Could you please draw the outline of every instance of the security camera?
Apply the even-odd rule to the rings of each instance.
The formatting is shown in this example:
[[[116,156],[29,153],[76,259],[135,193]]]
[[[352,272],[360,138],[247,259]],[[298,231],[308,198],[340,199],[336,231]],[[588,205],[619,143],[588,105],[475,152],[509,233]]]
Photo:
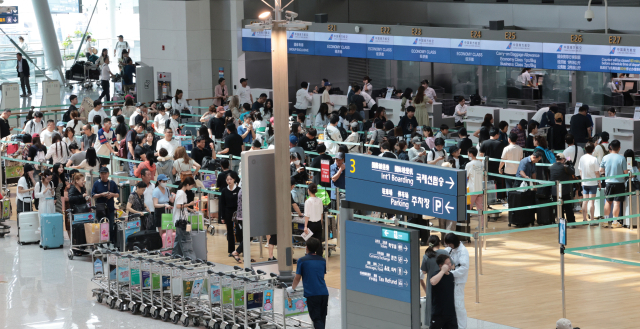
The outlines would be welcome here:
[[[290,11],[285,11],[285,13],[286,17],[290,19],[290,20],[294,20],[297,16],[298,18],[298,13],[297,13]]]
[[[585,12],[585,19],[589,22],[591,22],[592,21],[594,17],[594,13],[591,9],[587,9]]]

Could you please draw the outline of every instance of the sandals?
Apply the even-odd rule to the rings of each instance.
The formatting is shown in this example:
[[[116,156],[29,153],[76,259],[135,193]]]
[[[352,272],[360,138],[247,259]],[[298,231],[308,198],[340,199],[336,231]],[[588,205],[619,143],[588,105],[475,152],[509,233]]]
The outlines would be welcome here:
[[[231,254],[232,257],[239,263],[241,263],[242,262],[240,256],[237,254],[233,255],[235,254]]]

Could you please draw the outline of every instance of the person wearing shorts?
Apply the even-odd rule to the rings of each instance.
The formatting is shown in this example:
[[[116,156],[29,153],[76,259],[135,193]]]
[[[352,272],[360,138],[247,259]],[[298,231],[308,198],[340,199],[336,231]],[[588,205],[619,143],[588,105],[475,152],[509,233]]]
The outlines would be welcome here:
[[[577,166],[581,176],[586,180],[600,177],[600,168],[598,158],[592,155],[596,146],[592,143],[587,143],[585,150],[586,154],[582,156]],[[592,198],[596,197],[598,191],[601,187],[601,181],[586,181],[582,183],[582,193],[585,198]],[[581,210],[583,215],[583,220],[595,220],[595,200],[589,200],[587,201],[583,201]],[[598,224],[591,224],[592,226]]]
[[[605,206],[604,208],[605,218],[608,218],[613,204],[613,214],[614,218],[619,216],[620,212],[621,204],[624,200],[625,196],[608,197],[611,195],[625,193],[625,177],[612,177],[619,175],[628,174],[628,170],[626,168],[626,159],[621,155],[619,153],[621,145],[619,140],[614,140],[610,142],[610,152],[608,155],[604,156],[600,165],[600,173],[607,177],[606,181],[605,195],[607,196]],[[611,224],[612,228],[622,227],[622,225],[618,220],[614,220]],[[602,223],[603,227],[607,227],[607,223]]]

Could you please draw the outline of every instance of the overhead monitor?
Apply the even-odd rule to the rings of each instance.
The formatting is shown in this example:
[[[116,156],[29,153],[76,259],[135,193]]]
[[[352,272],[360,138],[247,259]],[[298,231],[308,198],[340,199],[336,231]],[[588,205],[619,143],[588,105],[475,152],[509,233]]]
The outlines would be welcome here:
[[[81,12],[80,8],[81,0],[47,0],[49,4],[50,8],[50,12],[53,14],[60,14],[79,13]]]

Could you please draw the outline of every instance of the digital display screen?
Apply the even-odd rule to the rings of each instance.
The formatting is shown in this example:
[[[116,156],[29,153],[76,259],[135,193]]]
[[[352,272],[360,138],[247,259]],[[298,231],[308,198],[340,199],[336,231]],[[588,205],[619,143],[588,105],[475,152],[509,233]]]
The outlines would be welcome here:
[[[80,0],[48,0],[49,6],[50,6],[50,10],[52,14],[57,14],[80,13]]]

